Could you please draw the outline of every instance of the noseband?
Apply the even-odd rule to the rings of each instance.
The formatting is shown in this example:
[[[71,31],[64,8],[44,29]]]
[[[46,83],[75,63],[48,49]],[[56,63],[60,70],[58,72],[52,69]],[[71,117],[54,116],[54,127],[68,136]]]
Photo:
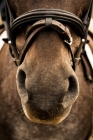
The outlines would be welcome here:
[[[35,37],[38,33],[46,28],[51,28],[59,33],[62,37],[62,39],[68,48],[71,54],[73,65],[73,67],[74,71],[76,67],[80,58],[80,56],[86,42],[86,38],[88,30],[88,27],[90,20],[92,8],[92,0],[91,1],[91,2],[88,10],[83,21],[80,20],[77,16],[70,12],[62,10],[54,9],[37,9],[29,11],[25,13],[24,13],[15,19],[14,19],[7,1],[6,2],[6,14],[7,20],[6,18],[7,24],[7,30],[8,36],[7,43],[9,44],[12,56],[14,57],[16,65],[19,66],[22,62],[29,47]],[[21,52],[18,51],[16,46],[15,43],[15,38],[13,37],[16,30],[22,25],[28,24],[29,22],[31,25],[31,26],[27,32],[25,42],[23,47],[22,48]],[[65,25],[65,24],[77,28],[78,31],[81,38],[81,43],[78,49],[74,56],[71,49],[72,42],[73,44],[73,38],[72,40],[71,34],[69,30]]]

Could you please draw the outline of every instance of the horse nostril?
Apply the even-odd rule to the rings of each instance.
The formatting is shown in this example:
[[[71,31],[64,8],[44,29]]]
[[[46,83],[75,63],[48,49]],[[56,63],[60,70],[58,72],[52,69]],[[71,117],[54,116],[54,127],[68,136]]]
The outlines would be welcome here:
[[[75,93],[78,91],[78,83],[75,77],[73,76],[71,76],[67,79],[69,79],[69,85],[68,89],[70,92]]]
[[[21,88],[24,87],[25,89],[25,84],[26,76],[25,72],[23,70],[19,70],[18,72],[17,79],[18,84]]]
[[[21,98],[22,103],[27,103],[28,99],[28,96],[25,82],[26,80],[26,75],[24,71],[20,69],[18,69],[17,74],[17,79],[16,83],[17,81],[17,86],[18,92]]]
[[[26,75],[24,71],[23,70],[19,70],[18,76],[18,80],[20,84],[21,83],[25,84]]]

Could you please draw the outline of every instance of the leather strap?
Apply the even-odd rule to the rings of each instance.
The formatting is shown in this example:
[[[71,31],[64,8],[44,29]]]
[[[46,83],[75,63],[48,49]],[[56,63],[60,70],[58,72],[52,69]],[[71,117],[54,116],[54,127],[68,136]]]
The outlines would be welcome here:
[[[83,23],[77,16],[70,12],[62,10],[52,9],[36,9],[31,11],[30,11],[23,14],[16,18],[12,23],[11,28],[11,32],[12,32],[19,26],[26,23],[30,23],[28,22],[32,23],[37,21],[40,20],[47,18],[51,18],[51,16],[53,20],[56,20],[62,23],[70,24],[76,27],[78,30],[80,34],[80,36],[84,37],[84,32]]]

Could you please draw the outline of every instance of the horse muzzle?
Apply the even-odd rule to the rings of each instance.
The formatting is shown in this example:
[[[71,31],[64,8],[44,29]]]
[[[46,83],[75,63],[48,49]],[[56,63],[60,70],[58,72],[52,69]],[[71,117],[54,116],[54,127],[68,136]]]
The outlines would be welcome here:
[[[30,74],[28,73],[26,69],[22,68],[22,66],[21,65],[18,69],[17,74],[17,87],[19,95],[20,95],[23,108],[24,111],[26,115],[31,121],[39,123],[48,124],[56,124],[64,120],[69,113],[73,104],[77,98],[78,96],[78,94],[79,88],[77,79],[73,71],[73,69],[71,73],[70,74],[68,69],[64,72],[66,72],[68,71],[68,73],[65,77],[65,73],[63,76],[62,72],[54,70],[51,67],[51,70],[47,69],[47,70],[40,69],[37,71],[30,71]]]

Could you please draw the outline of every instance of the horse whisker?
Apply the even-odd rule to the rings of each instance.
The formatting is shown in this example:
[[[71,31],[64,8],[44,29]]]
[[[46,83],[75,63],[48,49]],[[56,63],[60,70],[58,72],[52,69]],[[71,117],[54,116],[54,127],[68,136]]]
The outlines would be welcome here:
[[[89,95],[84,93],[84,95],[85,95],[93,99],[93,97]]]
[[[68,116],[72,117],[78,120],[78,117],[75,115],[70,113]]]
[[[86,106],[86,108],[90,111],[91,115],[93,112],[90,108]],[[85,104],[87,103],[82,99],[84,98],[80,96],[80,97],[83,101],[84,105]]]

